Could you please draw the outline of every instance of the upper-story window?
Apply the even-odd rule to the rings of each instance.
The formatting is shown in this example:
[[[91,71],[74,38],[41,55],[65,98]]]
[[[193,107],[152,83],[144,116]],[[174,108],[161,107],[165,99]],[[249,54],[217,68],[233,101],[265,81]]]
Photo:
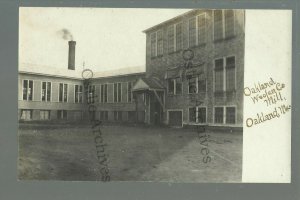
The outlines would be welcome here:
[[[175,31],[176,37],[176,51],[178,51],[182,49],[183,47],[183,38],[182,27],[183,27],[182,23],[179,23],[175,25],[176,27],[176,33]]]
[[[197,21],[198,27],[197,27],[198,29],[198,44],[201,45],[199,44],[204,44],[206,41],[206,14],[204,13],[200,15],[197,17],[198,23]]]
[[[75,85],[75,103],[82,103],[83,99],[82,95],[83,93],[83,86],[81,85]]]
[[[227,91],[234,91],[235,89],[236,80],[235,73],[236,68],[235,65],[235,57],[233,56],[229,56],[229,57],[217,59],[215,61],[215,70],[214,68],[215,74],[215,78],[214,87],[216,92]]]
[[[107,102],[108,94],[107,88],[107,84],[102,84],[100,88],[101,92],[100,102],[102,103],[106,103]]]
[[[68,84],[66,84],[60,83],[59,86],[59,102],[67,102],[68,100]]]
[[[196,17],[192,17],[194,18],[189,19],[189,24],[188,22],[189,26],[189,47],[192,47],[197,45],[196,42],[197,42],[196,39]]]
[[[33,99],[33,81],[31,80],[23,80],[23,100],[27,100],[32,101]]]
[[[181,78],[175,78],[173,79],[168,79],[168,94],[182,94],[182,83],[180,79]]]
[[[214,40],[217,40],[230,37],[234,35],[234,28],[235,30],[234,23],[234,11],[232,10],[214,10]]]
[[[183,37],[182,22],[179,23],[175,24],[174,24],[168,27],[168,52],[170,53],[181,50],[183,47]]]
[[[151,46],[151,57],[155,57],[158,56],[163,55],[163,34],[162,30],[159,30],[153,33],[152,32],[150,36]]]
[[[114,87],[113,85],[114,91],[114,102],[121,102],[122,96],[122,84],[120,83],[114,83]]]
[[[42,82],[42,101],[51,101],[51,82]]]
[[[168,52],[171,53],[175,51],[175,42],[174,29],[174,25],[172,25],[168,27]]]

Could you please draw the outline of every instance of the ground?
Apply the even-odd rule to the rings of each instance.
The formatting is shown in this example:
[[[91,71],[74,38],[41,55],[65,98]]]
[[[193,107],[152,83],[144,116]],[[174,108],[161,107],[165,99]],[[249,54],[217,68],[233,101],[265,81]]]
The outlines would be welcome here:
[[[104,126],[101,128],[104,141],[107,145],[104,152],[108,155],[108,166],[110,173],[111,181],[157,181],[180,182],[240,182],[242,173],[242,133],[226,133],[209,131],[210,139],[208,143],[209,155],[212,161],[204,164],[201,151],[205,146],[201,145],[196,130],[160,127],[127,126]],[[96,149],[94,141],[94,135],[91,127],[87,125],[81,126],[57,126],[49,125],[45,126],[39,125],[29,127],[25,125],[19,127],[19,147],[18,176],[20,180],[57,180],[90,181],[100,179],[100,166],[96,156]]]

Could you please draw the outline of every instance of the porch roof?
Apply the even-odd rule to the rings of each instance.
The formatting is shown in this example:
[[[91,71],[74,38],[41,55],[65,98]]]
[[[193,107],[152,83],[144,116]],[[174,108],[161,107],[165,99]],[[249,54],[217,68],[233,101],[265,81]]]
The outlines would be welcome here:
[[[164,90],[164,87],[159,81],[152,77],[147,78],[145,77],[141,77],[143,78],[139,78],[137,82],[134,85],[132,89],[132,91],[136,91],[149,90]]]

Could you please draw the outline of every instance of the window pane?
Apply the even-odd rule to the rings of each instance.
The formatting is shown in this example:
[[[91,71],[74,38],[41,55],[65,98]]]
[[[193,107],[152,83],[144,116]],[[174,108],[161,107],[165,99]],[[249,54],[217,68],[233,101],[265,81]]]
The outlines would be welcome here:
[[[170,94],[174,94],[174,80],[172,79],[168,79],[168,93]]]
[[[23,100],[27,100],[27,96],[28,90],[27,92],[28,84],[28,80],[23,80]]]
[[[47,94],[46,92],[47,96],[47,101],[50,101],[51,99],[51,82],[47,82]]]
[[[235,114],[235,107],[227,107],[226,110],[226,123],[229,124],[235,124],[235,117],[236,119]]]
[[[196,107],[192,107],[194,108],[189,108],[189,122],[196,122]]]
[[[64,102],[67,102],[68,86],[67,84],[64,84]]]
[[[170,53],[175,51],[174,46],[175,37],[174,36],[174,25],[171,25],[168,29],[168,52]]]
[[[79,95],[78,99],[79,97],[79,102],[82,103],[83,101],[83,96],[82,98],[83,92],[83,87],[81,84],[79,87],[79,93],[78,97]]]
[[[196,19],[195,17],[189,20],[189,47],[192,47],[196,45]]]
[[[206,80],[204,74],[202,74],[198,76],[198,92],[206,92]]]
[[[128,89],[127,93],[128,97],[128,102],[131,102],[132,98],[132,90],[131,92],[132,88],[132,82],[128,82]]]
[[[225,37],[229,37],[234,35],[234,11],[232,10],[225,10]]]
[[[189,79],[188,86],[188,92],[191,93],[197,93],[196,79],[197,78],[193,77]]]
[[[206,108],[200,107],[202,108],[198,108],[198,122],[201,123],[206,123]]]
[[[107,88],[108,88],[107,84],[105,84],[105,88],[104,97],[104,102],[107,102],[108,93]]]
[[[223,26],[222,17],[223,19],[222,14],[222,10],[214,10],[214,40],[222,39],[223,37]]]
[[[202,44],[206,42],[206,25],[205,16],[207,15],[203,14],[200,14],[202,15],[198,16],[198,44]]]
[[[42,82],[42,101],[46,101],[46,82]]]
[[[176,94],[182,94],[182,83],[180,78],[178,78],[174,81],[176,81]]]
[[[157,55],[162,55],[163,53],[163,33],[161,30],[157,32]]]
[[[59,85],[59,102],[62,102],[63,100],[63,85],[61,82]]]
[[[151,57],[155,57],[156,55],[156,33],[152,33],[151,36]]]
[[[219,59],[215,60],[215,90],[216,92],[223,91],[224,80],[223,63],[223,59]]]
[[[117,93],[118,95],[117,87],[117,83],[114,83],[114,102],[117,102]]]
[[[182,45],[183,47],[182,42],[182,23],[178,23],[176,26],[176,49],[177,51],[182,49]]]
[[[32,100],[33,96],[33,81],[29,81],[28,94],[28,100]]]
[[[224,113],[223,115],[224,109],[223,107],[215,107],[215,114],[214,112],[215,118],[215,123],[223,123],[223,117]]]
[[[78,103],[79,101],[78,97],[79,87],[78,85],[75,85],[75,103]]]
[[[122,84],[120,83],[118,83],[118,102],[121,102],[122,98],[122,93],[121,95],[122,89]]]

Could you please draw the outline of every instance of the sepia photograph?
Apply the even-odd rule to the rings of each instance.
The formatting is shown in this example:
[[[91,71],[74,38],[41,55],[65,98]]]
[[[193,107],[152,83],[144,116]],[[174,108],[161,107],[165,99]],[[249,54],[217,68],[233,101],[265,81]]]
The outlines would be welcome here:
[[[201,9],[113,8],[19,7],[18,109],[18,180],[103,181],[140,181],[194,183],[242,183],[243,156],[244,86],[245,24],[245,9]],[[253,120],[248,120],[249,125],[255,124]]]

